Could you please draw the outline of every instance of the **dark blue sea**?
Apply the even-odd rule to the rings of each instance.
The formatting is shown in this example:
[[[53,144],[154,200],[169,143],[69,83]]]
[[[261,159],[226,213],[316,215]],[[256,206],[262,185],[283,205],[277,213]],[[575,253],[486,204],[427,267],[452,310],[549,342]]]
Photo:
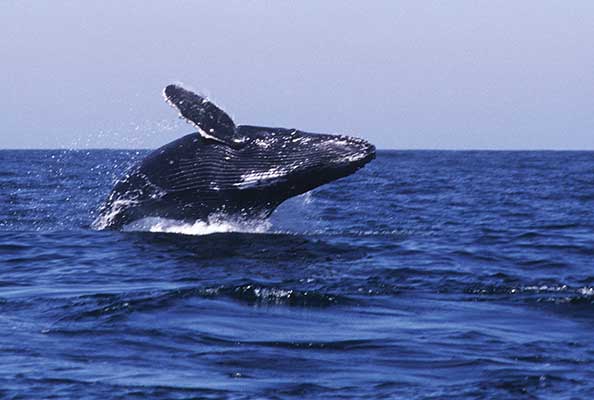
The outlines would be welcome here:
[[[97,231],[90,228],[98,207],[118,177],[146,151],[0,151],[0,398],[145,399],[386,399],[586,399],[594,393],[594,152],[518,152],[384,151],[368,166],[351,176],[285,202],[268,220],[242,226],[228,221],[179,225],[165,221],[127,231]]]

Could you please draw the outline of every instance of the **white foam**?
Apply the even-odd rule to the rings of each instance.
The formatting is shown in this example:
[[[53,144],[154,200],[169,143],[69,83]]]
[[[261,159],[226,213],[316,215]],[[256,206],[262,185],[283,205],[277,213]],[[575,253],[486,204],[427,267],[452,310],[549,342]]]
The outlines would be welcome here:
[[[270,229],[271,225],[267,220],[248,220],[230,219],[226,216],[212,216],[206,221],[198,221],[191,223],[176,220],[154,217],[144,218],[124,226],[122,231],[135,231],[161,233],[169,233],[198,236],[219,233],[237,232],[248,233],[266,233]]]

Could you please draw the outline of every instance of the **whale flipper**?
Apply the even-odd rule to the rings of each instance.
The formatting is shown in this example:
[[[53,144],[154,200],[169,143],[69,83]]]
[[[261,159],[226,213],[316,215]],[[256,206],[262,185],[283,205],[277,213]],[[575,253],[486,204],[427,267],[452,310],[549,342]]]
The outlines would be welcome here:
[[[206,98],[183,88],[181,86],[172,84],[167,86],[164,90],[164,95],[167,101],[179,111],[180,115],[197,127],[201,136],[229,144],[239,139],[237,134],[236,127],[231,117]]]

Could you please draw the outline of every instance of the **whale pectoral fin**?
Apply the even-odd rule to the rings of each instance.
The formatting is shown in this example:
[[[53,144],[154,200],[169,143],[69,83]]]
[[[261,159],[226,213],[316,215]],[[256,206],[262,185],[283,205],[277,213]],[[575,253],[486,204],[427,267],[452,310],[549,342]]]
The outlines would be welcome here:
[[[213,103],[204,97],[183,88],[181,86],[172,84],[167,86],[164,90],[164,95],[167,101],[176,108],[182,116],[198,128],[199,133],[204,137],[226,143],[229,143],[238,139],[234,122],[227,114]]]

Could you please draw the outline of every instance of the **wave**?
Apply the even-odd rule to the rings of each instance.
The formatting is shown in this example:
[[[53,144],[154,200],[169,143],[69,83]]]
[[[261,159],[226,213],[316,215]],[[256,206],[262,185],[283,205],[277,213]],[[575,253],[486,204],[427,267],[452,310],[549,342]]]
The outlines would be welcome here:
[[[67,323],[75,321],[80,322],[114,321],[126,317],[130,314],[139,312],[149,313],[165,309],[172,309],[181,303],[193,299],[226,299],[256,307],[266,307],[277,306],[282,307],[327,308],[335,306],[354,304],[354,300],[349,297],[323,291],[295,289],[246,283],[237,285],[206,287],[189,287],[174,289],[140,292],[116,293],[104,293],[86,294],[74,297],[64,302],[57,299],[55,305],[50,306],[49,314],[57,313],[58,318],[51,330],[63,323]],[[19,304],[0,297],[1,301],[14,307]],[[76,329],[82,328],[78,325]]]
[[[594,287],[587,286],[579,287],[574,287],[563,284],[553,284],[551,285],[504,286],[471,287],[464,290],[465,293],[474,297],[473,301],[487,301],[501,297],[512,299],[513,297],[517,297],[522,301],[542,303],[563,304],[594,304]]]

